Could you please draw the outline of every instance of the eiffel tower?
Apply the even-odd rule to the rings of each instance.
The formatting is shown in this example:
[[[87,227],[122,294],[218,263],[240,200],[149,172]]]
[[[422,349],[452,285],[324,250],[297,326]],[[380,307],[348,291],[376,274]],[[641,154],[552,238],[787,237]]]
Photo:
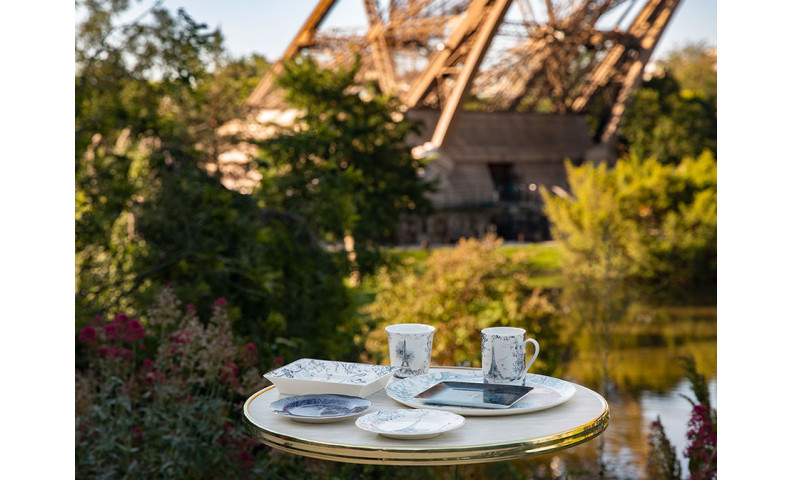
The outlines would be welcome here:
[[[341,29],[323,26],[338,0],[320,0],[283,54],[251,94],[247,103],[250,118],[268,120],[280,116],[287,109],[274,82],[285,61],[306,53],[327,69],[350,65],[357,53],[361,58],[358,80],[375,80],[382,92],[398,97],[406,107],[406,116],[424,122],[423,134],[410,139],[414,155],[435,157],[425,175],[439,180],[440,190],[431,198],[440,211],[427,225],[405,224],[403,231],[406,241],[432,237],[434,241],[452,241],[461,236],[480,236],[493,227],[493,214],[507,206],[517,207],[539,202],[538,184],[561,192],[566,185],[563,161],[568,158],[575,163],[587,160],[613,160],[617,130],[632,90],[640,84],[643,70],[681,0],[362,0],[366,24],[360,28]],[[531,235],[531,227],[513,219],[511,229],[498,225],[499,236]],[[596,114],[596,131],[588,125],[586,114]]]

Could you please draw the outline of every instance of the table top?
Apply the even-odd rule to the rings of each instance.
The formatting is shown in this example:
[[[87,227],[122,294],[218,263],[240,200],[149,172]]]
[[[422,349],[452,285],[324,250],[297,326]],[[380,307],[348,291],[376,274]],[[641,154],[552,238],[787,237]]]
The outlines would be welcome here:
[[[591,440],[605,430],[609,421],[609,409],[605,398],[588,388],[575,384],[575,394],[563,404],[546,410],[516,415],[498,416],[467,416],[462,427],[431,438],[416,440],[391,439],[357,428],[354,418],[334,423],[314,424],[297,422],[273,413],[269,408],[270,403],[282,397],[274,386],[264,388],[250,397],[243,407],[247,427],[250,434],[265,444],[284,451],[304,456],[349,463],[400,465],[449,465],[492,462],[543,454],[567,448]],[[368,413],[382,410],[409,408],[390,398],[383,389],[367,397],[373,403]],[[433,367],[431,371],[460,370],[454,367]]]

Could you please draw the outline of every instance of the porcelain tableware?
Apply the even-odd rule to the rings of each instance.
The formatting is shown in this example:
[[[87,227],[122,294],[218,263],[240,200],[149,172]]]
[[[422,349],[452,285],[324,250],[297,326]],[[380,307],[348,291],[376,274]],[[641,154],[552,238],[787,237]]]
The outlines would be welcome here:
[[[431,325],[411,323],[389,325],[385,328],[388,341],[391,366],[400,367],[395,373],[396,377],[402,378],[427,373],[430,366],[432,345],[435,328]]]
[[[538,342],[531,338],[525,339],[526,332],[523,328],[505,327],[484,328],[481,333],[482,369],[485,383],[501,384],[508,383],[520,383],[530,367],[536,359],[540,350]],[[531,343],[535,346],[534,354],[530,361],[526,363],[526,343]]]
[[[505,385],[470,382],[445,381],[438,383],[414,396],[415,399],[430,404],[467,406],[481,408],[509,408],[531,391],[533,387],[527,386],[503,384]]]
[[[430,438],[460,427],[465,423],[464,417],[453,413],[426,409],[396,409],[394,410],[382,410],[359,417],[356,421],[356,426],[364,430],[379,434],[385,437],[397,439],[413,439],[411,440]]]
[[[574,396],[576,388],[573,384],[564,380],[552,377],[527,373],[521,385],[534,387],[530,393],[508,408],[498,409],[451,405],[432,405],[414,397],[418,394],[441,382],[453,381],[483,383],[483,375],[479,370],[449,369],[447,370],[431,371],[427,374],[408,378],[390,383],[385,390],[387,395],[392,399],[404,405],[416,408],[435,409],[455,413],[466,416],[499,416],[529,413],[555,407],[564,403]]]
[[[362,414],[371,408],[371,401],[360,397],[344,395],[328,394],[310,394],[280,398],[270,404],[270,410],[277,414],[299,422],[310,423],[327,423],[341,421]]]
[[[265,374],[264,377],[274,384],[279,393],[290,395],[319,394],[336,394],[366,397],[384,388],[397,368],[388,366],[310,359],[304,358],[291,363]]]

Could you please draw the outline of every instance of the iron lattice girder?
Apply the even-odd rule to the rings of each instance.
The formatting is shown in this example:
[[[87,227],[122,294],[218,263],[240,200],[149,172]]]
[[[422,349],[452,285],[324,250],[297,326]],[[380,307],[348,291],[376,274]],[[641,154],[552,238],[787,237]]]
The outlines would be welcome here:
[[[347,63],[358,53],[362,59],[360,78],[377,80],[382,91],[396,95],[410,108],[434,108],[442,111],[432,142],[439,146],[452,123],[455,113],[472,95],[481,109],[492,111],[540,111],[583,113],[600,90],[611,90],[604,96],[609,113],[603,138],[610,139],[628,98],[679,0],[631,0],[645,2],[627,30],[622,32],[617,25],[610,30],[595,27],[603,16],[625,2],[621,0],[472,0],[465,1],[393,0],[383,9],[378,0],[363,0],[368,24],[364,31],[350,32],[319,29],[337,0],[321,0],[268,76],[261,81],[247,102],[252,107],[278,104],[266,97],[276,95],[272,78],[282,70],[282,62],[304,52],[314,55],[328,69]],[[512,2],[519,8],[521,19],[503,19]],[[511,48],[491,47],[498,38],[510,40]]]

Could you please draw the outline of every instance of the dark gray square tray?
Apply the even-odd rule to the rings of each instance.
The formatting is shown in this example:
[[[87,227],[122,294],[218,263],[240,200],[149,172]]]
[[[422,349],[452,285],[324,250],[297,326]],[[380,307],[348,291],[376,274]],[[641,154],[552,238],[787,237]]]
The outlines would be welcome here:
[[[414,398],[429,404],[449,405],[502,409],[509,408],[530,392],[534,388],[529,386],[502,384],[491,384],[468,382],[445,381],[438,383],[426,390],[414,396]]]

